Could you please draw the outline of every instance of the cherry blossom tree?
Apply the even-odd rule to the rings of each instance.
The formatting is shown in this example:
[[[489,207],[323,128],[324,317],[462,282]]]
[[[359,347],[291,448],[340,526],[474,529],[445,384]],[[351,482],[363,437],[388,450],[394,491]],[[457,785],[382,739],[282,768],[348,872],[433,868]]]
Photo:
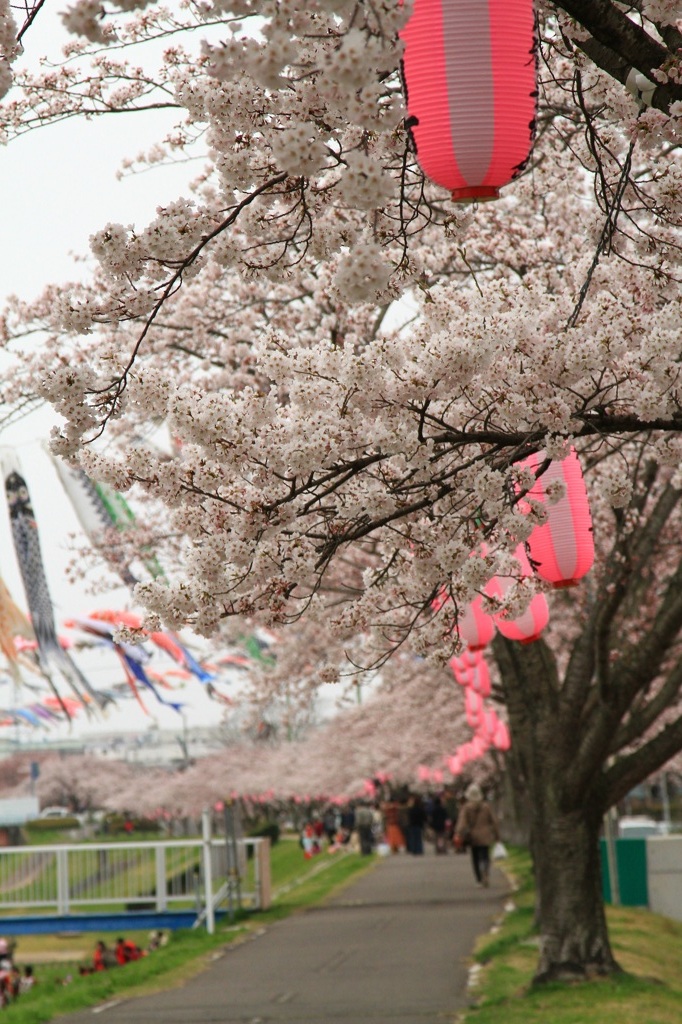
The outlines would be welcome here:
[[[596,835],[605,810],[682,748],[679,700],[680,553],[676,545],[680,491],[679,277],[681,68],[677,4],[668,0],[539,4],[539,101],[536,148],[526,170],[495,205],[454,208],[440,189],[425,181],[411,149],[398,66],[408,4],[346,0],[220,0],[183,3],[175,15],[155,4],[77,0],[64,17],[73,38],[61,60],[36,72],[14,63],[15,86],[4,102],[5,138],[69,118],[178,109],[179,125],[123,171],[201,153],[207,160],[187,196],[166,205],[146,228],[109,223],[91,238],[91,280],[49,288],[36,303],[12,302],[4,320],[4,339],[21,353],[2,390],[9,406],[48,398],[63,418],[52,447],[113,487],[147,495],[167,510],[159,547],[173,579],[139,584],[136,595],[166,623],[212,634],[231,618],[247,616],[277,630],[306,619],[342,637],[363,636],[351,670],[378,666],[401,648],[442,666],[453,653],[458,615],[547,512],[541,506],[520,507],[518,496],[533,483],[518,465],[532,451],[560,460],[574,443],[582,456],[591,493],[600,560],[592,576],[572,598],[555,598],[548,638],[527,648],[495,641],[518,773],[528,791],[539,898],[540,979],[617,970],[610,948],[599,887]],[[164,453],[139,441],[149,421],[166,424],[173,445]],[[159,63],[138,56],[150,40],[165,46]],[[320,681],[336,678],[339,660],[316,669]],[[510,609],[521,601],[518,587],[505,598]],[[450,598],[436,613],[436,594]]]

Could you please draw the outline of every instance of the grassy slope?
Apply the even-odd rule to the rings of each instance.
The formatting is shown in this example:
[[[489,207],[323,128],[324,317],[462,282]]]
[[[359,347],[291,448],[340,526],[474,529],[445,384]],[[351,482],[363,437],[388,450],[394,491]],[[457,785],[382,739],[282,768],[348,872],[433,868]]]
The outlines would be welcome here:
[[[273,891],[284,888],[284,895],[275,901],[271,910],[250,917],[246,915],[232,927],[225,922],[218,926],[214,936],[208,936],[204,930],[175,932],[168,946],[139,961],[128,965],[122,970],[114,970],[84,977],[77,976],[78,962],[37,965],[35,971],[38,981],[37,988],[3,1011],[3,1018],[10,1024],[44,1024],[58,1016],[119,997],[146,994],[178,985],[201,970],[228,943],[241,940],[250,930],[259,928],[319,901],[372,865],[374,859],[351,854],[334,858],[323,855],[310,861],[305,860],[297,843],[283,840],[272,849]],[[76,955],[85,949],[89,960],[96,941],[101,938],[112,946],[117,935],[88,933],[74,936],[26,936],[20,938],[16,954],[18,964],[31,963],[31,953],[44,953],[50,950],[62,953],[70,948]],[[145,946],[149,932],[137,933],[129,931],[125,935]],[[68,974],[73,978],[69,984],[62,985]]]
[[[465,1014],[467,1024],[626,1024],[678,1024],[682,1018],[682,925],[644,910],[625,908],[608,908],[610,934],[615,954],[625,973],[620,976],[572,985],[551,984],[535,990],[529,987],[537,957],[537,946],[533,931],[533,895],[529,859],[525,853],[514,852],[510,858],[509,869],[521,887],[514,897],[516,909],[507,914],[499,930],[480,941],[475,954],[476,962],[485,965],[480,985],[475,989],[478,1005]]]

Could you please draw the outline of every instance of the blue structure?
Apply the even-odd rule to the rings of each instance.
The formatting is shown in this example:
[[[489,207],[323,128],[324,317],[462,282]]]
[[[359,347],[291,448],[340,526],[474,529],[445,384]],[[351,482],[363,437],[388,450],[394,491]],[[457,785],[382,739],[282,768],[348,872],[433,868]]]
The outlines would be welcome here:
[[[193,927],[197,921],[197,911],[171,911],[167,912],[139,911],[140,912],[75,914],[65,915],[30,915],[7,917],[0,917],[0,933],[6,935],[54,934],[62,932],[93,932],[106,931],[123,933],[133,930],[174,930]],[[224,917],[224,912],[216,912],[216,918]]]

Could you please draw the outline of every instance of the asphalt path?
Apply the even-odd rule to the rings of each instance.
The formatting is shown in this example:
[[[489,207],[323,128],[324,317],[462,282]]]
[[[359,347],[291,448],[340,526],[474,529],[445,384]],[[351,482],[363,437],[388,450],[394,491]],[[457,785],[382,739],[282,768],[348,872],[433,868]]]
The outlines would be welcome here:
[[[450,1021],[467,1003],[468,962],[476,937],[489,929],[501,912],[509,889],[503,874],[493,867],[490,889],[475,887],[468,856],[427,854],[419,858],[401,854],[386,858],[323,905],[298,913],[267,927],[243,943],[225,947],[207,969],[180,987],[143,998],[124,999],[59,1018],[59,1024],[92,1024],[96,1019],[105,1024],[267,1024],[278,1021],[293,1024],[443,1024]]]

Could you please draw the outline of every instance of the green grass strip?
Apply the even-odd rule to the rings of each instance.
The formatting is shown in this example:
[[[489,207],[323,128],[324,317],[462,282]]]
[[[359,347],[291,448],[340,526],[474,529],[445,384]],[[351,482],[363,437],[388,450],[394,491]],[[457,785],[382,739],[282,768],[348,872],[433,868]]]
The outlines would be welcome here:
[[[520,887],[512,899],[516,908],[506,914],[498,930],[479,940],[473,959],[483,967],[473,992],[475,1005],[464,1014],[462,1024],[678,1024],[682,1018],[682,924],[641,909],[625,908],[606,908],[614,955],[625,971],[622,975],[576,983],[554,983],[532,989],[531,982],[538,955],[533,919],[534,896],[530,860],[526,851],[512,850],[506,868]]]

